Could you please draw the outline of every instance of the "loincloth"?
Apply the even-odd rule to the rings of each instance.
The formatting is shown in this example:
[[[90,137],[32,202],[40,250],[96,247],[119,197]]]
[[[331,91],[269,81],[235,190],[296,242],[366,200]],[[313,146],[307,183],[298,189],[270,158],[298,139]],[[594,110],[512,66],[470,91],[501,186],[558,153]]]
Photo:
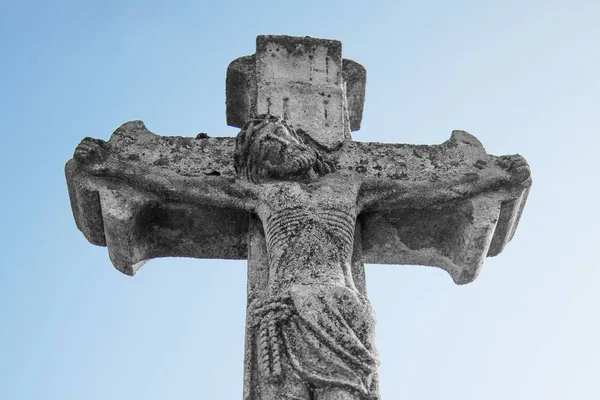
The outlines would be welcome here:
[[[255,313],[257,318],[255,324],[259,336],[258,345],[258,361],[260,373],[268,379],[281,379],[282,363],[288,364],[302,379],[314,388],[335,387],[344,387],[358,392],[367,397],[371,394],[372,384],[379,362],[374,340],[375,319],[373,310],[366,298],[358,293],[345,287],[326,285],[297,285],[290,290],[288,296],[277,298],[262,307],[261,312]]]

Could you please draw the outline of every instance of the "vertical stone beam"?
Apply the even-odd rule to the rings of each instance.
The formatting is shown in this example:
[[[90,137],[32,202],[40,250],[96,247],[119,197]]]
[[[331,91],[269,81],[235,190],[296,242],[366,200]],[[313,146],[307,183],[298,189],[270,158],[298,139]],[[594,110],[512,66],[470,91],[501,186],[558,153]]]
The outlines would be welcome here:
[[[315,141],[329,150],[337,148],[344,140],[351,139],[349,118],[347,109],[345,87],[342,74],[341,42],[333,40],[283,36],[258,36],[256,54],[257,114],[269,114],[281,116],[296,128],[303,131]]]
[[[360,64],[349,61],[347,71],[343,71],[341,45],[340,41],[301,37],[279,36],[257,36],[256,55],[239,58],[230,64],[227,74],[227,124],[240,127],[255,115],[268,114],[280,116],[328,151],[336,150],[344,140],[351,140],[351,115],[353,130],[359,129],[364,98],[366,71]],[[264,295],[268,287],[269,277],[268,260],[263,228],[258,218],[253,215],[250,219],[248,242],[248,303]],[[256,352],[256,338],[251,328],[247,324],[244,363],[244,383],[243,400],[259,400]],[[357,223],[352,261],[352,275],[360,293],[366,294],[366,289],[360,232],[362,227]],[[346,91],[347,80],[352,96],[353,113],[349,113]]]
[[[269,271],[265,237],[263,228],[258,216],[250,216],[248,234],[248,255],[247,278],[247,306],[253,300],[261,297],[267,290],[269,278]],[[258,382],[258,367],[256,363],[256,347],[257,343],[252,329],[248,324],[248,314],[245,336],[244,371],[243,400],[258,400],[258,390],[257,386]]]
[[[351,270],[355,286],[360,293],[366,297],[367,295],[366,282],[366,278],[362,245],[362,224],[360,216],[356,222],[355,227],[353,248],[351,264]],[[379,388],[379,378],[378,374],[375,374],[370,387],[371,393],[380,393]]]
[[[353,249],[351,262],[352,274],[355,285],[359,292],[366,296],[366,280],[362,247],[362,237],[361,224],[360,219],[357,219],[355,226]]]

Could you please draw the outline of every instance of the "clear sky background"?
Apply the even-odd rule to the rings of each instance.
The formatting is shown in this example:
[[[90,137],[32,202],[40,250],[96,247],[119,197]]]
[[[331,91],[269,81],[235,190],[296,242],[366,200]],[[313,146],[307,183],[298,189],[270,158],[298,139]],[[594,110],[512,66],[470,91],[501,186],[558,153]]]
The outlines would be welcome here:
[[[380,354],[383,399],[529,400],[600,399],[600,357],[598,172],[600,111],[600,3],[596,1],[311,1],[1,1],[0,5],[0,99],[2,188],[0,192],[0,399],[86,400],[241,399],[245,296],[245,262],[210,260],[164,259],[149,261],[133,279],[113,269],[104,248],[90,245],[74,225],[62,167],[84,136],[106,139],[124,121],[140,119],[157,134],[192,136],[202,131],[214,136],[234,136],[238,130],[225,125],[225,71],[230,60],[254,53],[257,34],[305,35],[342,40],[344,56],[364,64],[369,74],[362,130],[354,133],[355,140],[427,144],[438,144],[448,139],[453,128],[466,130],[478,137],[491,155],[522,153],[530,163],[535,182],[517,233],[501,255],[487,260],[480,277],[472,284],[457,287],[441,269],[409,266],[373,265],[368,267],[368,291],[379,316],[377,338]]]

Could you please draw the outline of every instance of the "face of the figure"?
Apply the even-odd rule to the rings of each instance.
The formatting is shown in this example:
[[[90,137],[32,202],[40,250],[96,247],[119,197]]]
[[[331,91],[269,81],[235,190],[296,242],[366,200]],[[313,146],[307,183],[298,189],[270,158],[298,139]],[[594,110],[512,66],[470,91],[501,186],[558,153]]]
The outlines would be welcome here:
[[[236,138],[236,148],[234,154],[234,167],[239,176],[255,183],[262,183],[276,180],[299,181],[311,181],[334,171],[334,165],[324,159],[323,155],[316,149],[306,144],[286,122],[279,117],[265,114],[252,119],[244,126]]]
[[[249,163],[250,173],[261,181],[273,179],[286,180],[298,180],[307,179],[317,158],[316,152],[311,147],[306,145],[285,125],[277,121],[270,121],[259,127],[252,140],[250,148]]]

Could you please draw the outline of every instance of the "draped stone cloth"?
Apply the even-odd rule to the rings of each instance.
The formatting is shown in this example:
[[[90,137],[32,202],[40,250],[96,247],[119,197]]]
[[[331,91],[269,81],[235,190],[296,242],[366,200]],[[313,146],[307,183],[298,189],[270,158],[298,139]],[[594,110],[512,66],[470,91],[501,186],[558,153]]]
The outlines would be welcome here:
[[[289,291],[291,311],[280,312],[276,328],[269,332],[276,337],[266,338],[259,345],[259,358],[267,362],[259,363],[261,373],[276,379],[288,379],[290,371],[313,390],[331,387],[344,388],[357,393],[364,399],[376,399],[379,393],[373,388],[374,378],[379,364],[377,351],[375,347],[375,323],[374,312],[367,298],[357,291],[344,286],[330,285],[295,285]],[[264,317],[259,331],[268,332]],[[283,367],[283,377],[272,377],[279,374]],[[273,362],[285,364],[273,368]]]

